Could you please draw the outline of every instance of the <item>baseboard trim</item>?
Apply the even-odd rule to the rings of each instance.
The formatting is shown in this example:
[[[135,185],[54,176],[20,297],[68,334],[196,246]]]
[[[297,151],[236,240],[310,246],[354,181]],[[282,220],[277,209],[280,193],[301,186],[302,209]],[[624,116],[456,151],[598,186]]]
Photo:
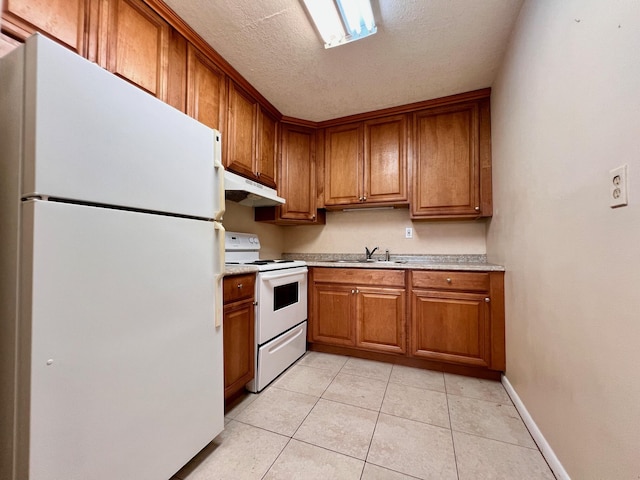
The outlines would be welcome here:
[[[502,383],[509,396],[513,402],[515,407],[521,416],[524,422],[545,459],[558,480],[571,480],[569,475],[563,467],[556,455],[529,413],[524,404],[507,378],[506,375],[502,375]]]

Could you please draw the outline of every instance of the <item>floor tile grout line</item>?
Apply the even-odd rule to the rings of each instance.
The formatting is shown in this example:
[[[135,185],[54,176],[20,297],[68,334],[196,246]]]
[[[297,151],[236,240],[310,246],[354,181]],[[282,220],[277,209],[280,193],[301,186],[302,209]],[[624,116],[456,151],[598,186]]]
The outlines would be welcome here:
[[[469,432],[452,428],[451,431],[453,432],[465,434],[471,436],[501,443],[507,445],[524,448],[529,450],[538,451],[541,453],[537,445],[534,443],[535,446],[531,447],[515,443],[510,442],[503,440],[481,435],[476,433]]]
[[[291,441],[292,439],[290,436],[282,449],[273,461],[266,470],[264,474],[260,477],[261,479],[262,480],[266,477],[277,461],[281,456]]]
[[[454,461],[456,472],[456,476],[458,480],[460,479],[460,476],[458,466],[458,460],[453,432],[454,432],[453,427],[451,416],[451,411],[449,405],[449,397],[447,391],[446,376],[445,378],[443,373],[443,379],[445,387],[445,398],[447,406],[447,411],[449,419],[450,431],[451,438],[454,457]]]
[[[383,465],[379,465],[379,464],[367,461],[366,463],[365,461],[365,467],[367,463],[368,464],[376,466],[386,470],[388,470],[410,478],[412,479],[419,480],[424,480],[419,477],[417,477],[414,475],[408,474],[403,472]]]
[[[363,466],[362,472],[360,478],[362,480],[362,476],[364,473],[364,469],[366,465],[369,455],[378,424],[380,417],[382,408],[389,384],[389,381],[387,381],[384,392],[382,397],[382,401],[378,410],[376,420],[367,451],[365,455],[365,463]]]

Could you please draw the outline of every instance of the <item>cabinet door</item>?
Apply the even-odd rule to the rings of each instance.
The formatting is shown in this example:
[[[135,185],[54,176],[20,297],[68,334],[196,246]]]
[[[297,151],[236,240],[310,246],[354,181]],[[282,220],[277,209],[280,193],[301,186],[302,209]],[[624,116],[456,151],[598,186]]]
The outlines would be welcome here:
[[[187,55],[187,114],[213,129],[224,130],[226,87],[225,75],[206,57],[197,49],[189,43]],[[227,146],[223,145],[223,153]]]
[[[316,179],[315,156],[315,132],[311,129],[283,124],[281,146],[282,155],[279,167],[279,178],[278,183],[280,195],[286,198],[286,204],[280,207],[279,219],[310,223],[316,221]]]
[[[247,93],[230,80],[228,88],[228,103],[227,136],[226,149],[227,153],[226,164],[227,168],[240,174],[251,178],[258,179],[256,165],[256,135],[257,113],[257,102]]]
[[[325,205],[330,206],[356,204],[363,202],[363,183],[364,179],[363,170],[363,130],[362,123],[327,128],[325,132],[325,156],[324,160],[325,188]]]
[[[384,288],[358,287],[357,297],[356,346],[372,350],[404,354],[406,350],[405,327],[405,302],[406,298],[404,289]]]
[[[169,35],[169,47],[167,77],[167,95],[166,102],[170,105],[184,113],[187,112],[186,106],[187,100],[187,67],[188,43],[185,37],[171,27]]]
[[[162,100],[166,100],[167,86],[167,74],[169,39],[169,25],[141,0],[108,0],[108,15],[106,33],[100,37],[101,46],[99,50],[99,63],[110,71],[127,80]]]
[[[413,218],[430,217],[474,217],[480,215],[480,183],[478,155],[479,151],[478,132],[478,105],[473,103],[414,113],[414,166],[413,175],[414,179],[411,212]]]
[[[407,118],[405,114],[364,122],[364,188],[363,197],[365,202],[370,203],[386,202],[390,203],[407,202]]]
[[[276,187],[276,161],[278,137],[278,122],[269,114],[263,109],[259,107],[258,112],[258,131],[257,174],[261,183],[274,188]]]
[[[2,30],[24,40],[34,32],[40,32],[66,46],[81,55],[85,56],[85,13],[88,8],[88,0],[5,0],[2,12]]]
[[[491,353],[489,304],[485,301],[486,295],[482,294],[414,290],[412,294],[411,339],[411,354],[416,357],[474,366],[488,367]]]
[[[312,309],[310,321],[310,341],[336,345],[344,345],[351,346],[355,345],[355,288],[343,285],[321,284],[315,284],[312,290]]]
[[[224,342],[224,377],[225,399],[244,388],[244,385],[254,377],[254,366],[255,362],[254,343],[254,312],[253,299],[224,306],[223,330]]]

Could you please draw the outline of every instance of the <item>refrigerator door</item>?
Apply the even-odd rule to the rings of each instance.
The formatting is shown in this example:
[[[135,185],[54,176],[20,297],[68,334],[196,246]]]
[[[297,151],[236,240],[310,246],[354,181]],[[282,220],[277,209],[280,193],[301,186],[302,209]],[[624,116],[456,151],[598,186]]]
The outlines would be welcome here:
[[[21,342],[20,365],[30,369],[30,385],[19,384],[20,395],[31,402],[21,402],[18,431],[28,431],[30,480],[56,479],[129,480],[155,480],[169,478],[223,429],[223,358],[222,327],[215,327],[215,304],[222,292],[215,287],[218,263],[216,246],[220,234],[212,222],[53,202],[31,201],[23,203],[23,283],[19,324]]]
[[[67,199],[209,218],[220,218],[225,193],[219,189],[223,172],[219,154],[220,134],[92,63],[40,35],[33,35],[25,43],[24,178],[22,196],[45,195]]]

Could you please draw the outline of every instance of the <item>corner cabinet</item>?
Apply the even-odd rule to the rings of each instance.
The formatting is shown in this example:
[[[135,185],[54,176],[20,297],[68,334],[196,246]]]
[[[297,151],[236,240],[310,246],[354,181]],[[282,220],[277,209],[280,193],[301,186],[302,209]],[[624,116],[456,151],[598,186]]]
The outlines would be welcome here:
[[[492,216],[491,168],[489,98],[420,111],[413,114],[413,183],[411,203],[411,219],[471,218]]]
[[[457,272],[413,271],[410,278],[411,292],[411,316],[410,355],[415,357],[476,367],[481,367],[503,371],[505,366],[504,327],[503,272],[483,273]]]
[[[406,204],[408,200],[407,185],[407,146],[408,132],[406,115],[393,115],[357,123],[325,128],[325,153],[324,162],[325,184],[325,204],[326,208],[350,206],[365,206]]]
[[[341,345],[380,352],[404,354],[406,350],[405,329],[405,275],[403,271],[394,270],[312,268],[310,279],[311,290],[310,301],[310,317],[309,342]]]
[[[255,273],[225,277],[223,281],[224,312],[223,321],[224,367],[224,394],[226,400],[244,389],[245,384],[254,378],[255,360],[254,290],[255,282]]]
[[[255,208],[254,217],[256,221],[270,222],[282,225],[309,225],[326,223],[324,213],[317,210],[316,169],[316,129],[291,124],[281,123],[280,155],[281,159],[278,169],[278,194],[287,200],[283,206]]]

